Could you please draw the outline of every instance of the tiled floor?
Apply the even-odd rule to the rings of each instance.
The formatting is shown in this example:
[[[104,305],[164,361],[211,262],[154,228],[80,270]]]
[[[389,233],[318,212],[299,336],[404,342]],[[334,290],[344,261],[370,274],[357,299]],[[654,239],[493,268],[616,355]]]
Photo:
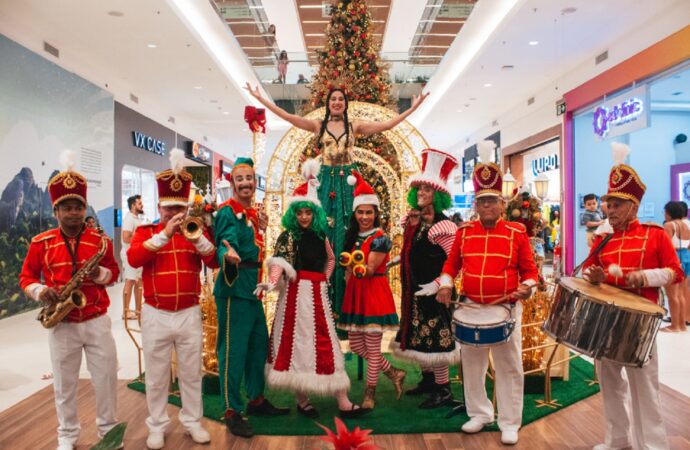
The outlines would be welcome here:
[[[51,370],[47,339],[48,333],[35,319],[36,311],[32,311],[0,321],[0,412],[6,409],[51,383],[51,380],[42,380],[41,376]],[[660,361],[660,381],[672,388],[690,397],[690,384],[686,382],[690,377],[690,332],[683,333],[658,333],[658,345]],[[138,373],[137,353],[134,345],[124,328],[124,323],[122,319],[122,284],[118,284],[108,289],[111,300],[109,314],[112,320],[114,336],[117,344],[119,364],[118,378],[127,380],[136,377]],[[89,374],[83,360],[80,378],[88,378]]]

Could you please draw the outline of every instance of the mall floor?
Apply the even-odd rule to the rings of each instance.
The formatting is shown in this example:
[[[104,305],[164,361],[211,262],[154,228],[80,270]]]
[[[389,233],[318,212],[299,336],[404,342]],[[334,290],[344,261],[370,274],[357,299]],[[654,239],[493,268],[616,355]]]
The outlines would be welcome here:
[[[0,370],[0,413],[40,391],[37,399],[44,397],[42,403],[47,408],[52,408],[52,390],[46,388],[52,384],[50,379],[45,380],[41,377],[51,371],[46,332],[35,319],[36,312],[32,311],[0,321],[0,340],[2,347]],[[690,392],[690,384],[686,382],[690,377],[690,333],[659,333],[658,342],[660,362],[660,382],[676,391],[673,395],[687,403]],[[113,332],[118,348],[119,367],[118,376],[119,380],[130,380],[138,375],[137,351],[125,329],[122,318],[121,283],[109,288],[112,303],[109,312],[113,325]],[[79,378],[88,379],[89,374],[83,361]],[[597,409],[600,404],[599,394],[591,400],[592,405],[586,407]],[[82,382],[80,393],[91,396],[90,387]],[[145,418],[145,404],[142,396],[139,414]],[[672,443],[672,448],[690,448],[684,438],[678,447]],[[51,436],[50,441],[54,442],[54,427],[44,433]],[[11,445],[7,447],[0,435],[0,448],[18,448]],[[424,448],[451,448],[449,447],[438,447],[429,442]],[[411,436],[424,436],[425,440],[431,439],[436,435],[408,435]],[[392,442],[387,448],[400,448]],[[559,416],[567,411],[563,411],[553,416]],[[82,424],[90,429],[92,424]],[[141,435],[142,444],[146,435]]]

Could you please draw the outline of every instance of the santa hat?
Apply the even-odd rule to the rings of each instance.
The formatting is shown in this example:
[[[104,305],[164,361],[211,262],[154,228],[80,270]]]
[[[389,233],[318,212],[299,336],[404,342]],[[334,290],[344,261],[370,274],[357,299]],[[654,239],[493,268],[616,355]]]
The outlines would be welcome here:
[[[317,159],[309,159],[302,164],[302,174],[306,181],[295,189],[292,196],[289,196],[287,202],[288,206],[296,202],[310,202],[318,206],[322,206],[318,198],[317,191],[320,184],[317,177],[320,171],[321,165]]]
[[[170,153],[170,157],[171,169],[166,170],[157,174],[156,178],[158,189],[159,202],[160,206],[187,206],[189,202],[189,197],[192,181],[192,175],[184,169],[185,155],[183,151],[179,149],[173,149]]]
[[[60,162],[64,170],[56,175],[49,181],[48,188],[53,208],[62,201],[70,199],[76,199],[80,201],[85,205],[87,204],[87,182],[84,176],[74,170],[77,156],[73,150],[64,150],[60,156]]]
[[[481,162],[474,167],[472,175],[472,179],[475,193],[475,198],[479,198],[487,196],[502,196],[503,174],[499,166],[491,161],[496,145],[492,140],[485,140],[477,143],[478,156]]]
[[[601,197],[603,201],[610,197],[615,197],[630,201],[639,205],[642,198],[646,190],[646,186],[641,180],[635,170],[630,166],[624,163],[631,150],[627,145],[617,142],[612,142],[611,144],[614,163],[609,175],[608,188],[607,194]]]
[[[353,206],[353,211],[355,211],[359,205],[372,205],[378,207],[380,206],[379,200],[373,189],[362,177],[360,173],[353,169],[351,175],[346,179],[349,185],[355,186],[353,193],[354,197]]]
[[[416,175],[411,178],[409,183],[410,187],[417,187],[421,185],[431,185],[436,191],[440,191],[450,195],[450,191],[447,182],[451,171],[457,166],[458,162],[456,158],[451,155],[435,149],[428,148],[422,151],[422,173]]]

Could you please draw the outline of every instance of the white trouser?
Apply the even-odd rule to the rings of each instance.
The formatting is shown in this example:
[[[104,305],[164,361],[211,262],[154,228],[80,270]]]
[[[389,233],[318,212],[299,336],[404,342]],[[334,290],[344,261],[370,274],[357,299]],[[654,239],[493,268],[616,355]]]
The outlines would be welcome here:
[[[58,421],[58,444],[76,445],[80,432],[80,425],[77,413],[77,392],[83,350],[86,355],[87,368],[91,375],[91,381],[96,395],[96,422],[100,438],[118,423],[115,417],[117,394],[117,357],[115,343],[111,330],[111,321],[106,313],[99,317],[79,323],[60,322],[49,331],[49,345],[54,379],[53,383]]]
[[[479,348],[463,344],[461,349],[463,377],[465,400],[469,417],[478,419],[486,423],[493,422],[494,418],[494,411],[492,403],[488,398],[485,386],[485,381],[489,358],[489,350],[491,350],[495,372],[495,389],[497,398],[498,418],[498,426],[503,431],[516,431],[520,428],[522,419],[524,380],[522,362],[521,322],[522,304],[518,302],[513,310],[513,315],[516,319],[515,328],[509,341],[496,346]]]
[[[151,432],[164,432],[170,421],[167,409],[171,370],[172,349],[174,345],[177,358],[177,372],[182,404],[179,419],[186,429],[199,427],[203,411],[201,387],[202,377],[201,366],[202,348],[202,328],[201,311],[198,305],[175,312],[158,309],[145,303],[142,308],[142,342],[145,364],[146,397],[149,415],[145,422]]]
[[[659,395],[658,368],[658,359],[655,342],[652,347],[651,360],[641,368],[623,366],[609,361],[596,361],[606,420],[606,434],[605,443],[611,448],[622,448],[630,446],[630,439],[629,430],[632,430],[632,449],[637,450],[657,450],[669,448],[662,416]],[[632,427],[630,421],[630,412],[632,412]],[[623,374],[623,370],[627,376],[627,381]]]

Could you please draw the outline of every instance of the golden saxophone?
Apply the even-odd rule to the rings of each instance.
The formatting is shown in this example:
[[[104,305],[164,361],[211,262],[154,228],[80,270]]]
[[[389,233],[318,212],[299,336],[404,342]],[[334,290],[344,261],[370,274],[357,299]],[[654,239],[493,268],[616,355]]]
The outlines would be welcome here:
[[[75,307],[80,309],[86,305],[86,298],[80,288],[88,274],[97,266],[106,253],[107,247],[107,240],[104,236],[101,240],[101,246],[98,252],[88,260],[85,263],[62,288],[59,293],[59,301],[44,306],[38,314],[37,318],[45,328],[51,328],[55,326],[67,316]]]

